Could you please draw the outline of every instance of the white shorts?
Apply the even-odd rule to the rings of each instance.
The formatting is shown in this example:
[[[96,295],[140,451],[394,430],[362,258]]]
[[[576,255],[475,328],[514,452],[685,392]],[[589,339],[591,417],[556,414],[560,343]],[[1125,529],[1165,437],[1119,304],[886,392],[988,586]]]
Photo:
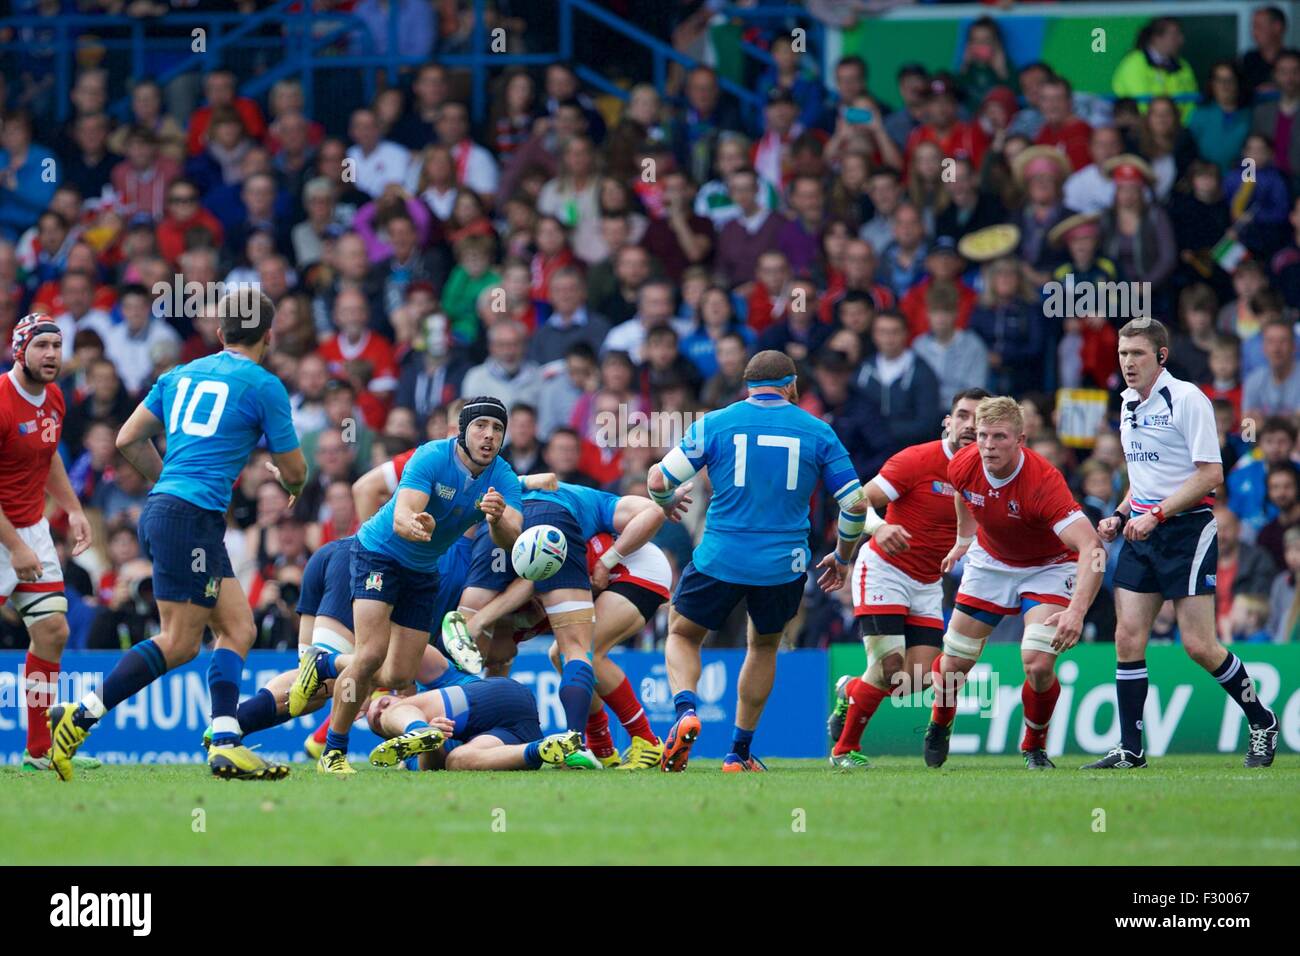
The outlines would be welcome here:
[[[942,608],[943,593],[942,582],[922,583],[888,562],[871,547],[863,546],[860,550],[851,573],[851,591],[855,616],[880,615],[903,615],[906,624],[943,630],[944,626]]]
[[[1019,614],[1022,598],[1065,607],[1071,601],[1075,584],[1076,564],[1072,561],[1040,566],[1019,567],[1006,564],[991,556],[978,542],[973,543],[966,556],[964,570],[956,600],[977,609],[1003,615]]]
[[[12,556],[8,549],[0,543],[0,600],[7,599],[15,592],[34,593],[60,592],[64,590],[62,571],[51,535],[47,519],[43,518],[36,525],[16,529],[18,537],[35,552],[42,565],[42,574],[35,582],[20,582],[14,569]]]
[[[635,552],[623,558],[620,563],[625,572],[620,572],[611,576],[611,582],[623,582],[636,585],[654,593],[667,600],[671,597],[672,570],[666,555],[659,547],[651,542],[647,542]]]

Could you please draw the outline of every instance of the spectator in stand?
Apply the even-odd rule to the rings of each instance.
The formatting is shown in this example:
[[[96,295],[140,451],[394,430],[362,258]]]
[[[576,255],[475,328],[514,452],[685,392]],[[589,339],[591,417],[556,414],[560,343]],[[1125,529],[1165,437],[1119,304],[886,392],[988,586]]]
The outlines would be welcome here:
[[[959,297],[952,283],[937,283],[928,289],[925,300],[927,331],[914,340],[912,346],[917,356],[934,371],[938,379],[940,405],[949,408],[956,393],[972,388],[983,388],[988,384],[989,364],[987,350],[978,335],[958,327]]]
[[[1267,501],[1276,512],[1276,516],[1258,532],[1256,544],[1265,551],[1279,568],[1286,567],[1284,538],[1291,528],[1300,526],[1300,471],[1293,462],[1282,462],[1270,466],[1266,475]]]
[[[1145,113],[1150,99],[1161,95],[1179,97],[1181,117],[1186,122],[1194,106],[1194,96],[1198,89],[1195,73],[1189,63],[1180,56],[1184,43],[1184,36],[1176,17],[1162,16],[1152,20],[1138,33],[1134,48],[1119,63],[1112,78],[1112,89],[1117,97],[1132,97],[1138,100],[1140,110]]]
[[[1042,86],[1039,99],[1039,108],[1044,121],[1034,141],[1035,145],[1049,146],[1061,150],[1069,159],[1072,170],[1076,172],[1088,165],[1090,158],[1089,144],[1092,130],[1090,126],[1072,112],[1072,89],[1068,81],[1060,77],[1051,77]]]
[[[707,179],[715,164],[715,153],[720,135],[726,131],[739,133],[745,131],[739,110],[732,99],[721,92],[716,73],[709,67],[697,66],[688,73],[684,90],[686,106],[672,126],[672,148],[678,164],[694,181],[701,182]]]
[[[540,365],[563,360],[575,342],[584,342],[594,350],[598,349],[610,330],[609,321],[599,314],[588,310],[585,304],[586,296],[585,282],[580,271],[569,266],[553,274],[549,283],[549,315],[533,334],[528,346],[529,359]]]
[[[981,190],[977,171],[968,158],[955,158],[950,167],[950,178],[946,179],[944,187],[948,202],[936,217],[933,232],[936,237],[948,236],[955,242],[974,231],[1006,221],[1007,211],[993,194]]]
[[[1215,163],[1226,177],[1238,165],[1246,137],[1250,131],[1253,119],[1251,110],[1247,108],[1249,93],[1237,68],[1229,58],[1214,63],[1210,70],[1205,102],[1195,108],[1187,122],[1187,129],[1192,139],[1194,152],[1207,161]]]
[[[1240,459],[1226,478],[1229,505],[1242,524],[1242,535],[1246,540],[1254,541],[1260,529],[1277,517],[1277,511],[1267,498],[1267,473],[1274,464],[1291,462],[1297,439],[1297,426],[1286,417],[1274,416],[1264,420],[1258,431],[1258,445]]]
[[[661,176],[664,189],[665,215],[649,224],[640,243],[660,265],[664,275],[676,284],[681,282],[683,272],[691,266],[708,264],[713,258],[715,233],[711,221],[693,212],[694,190],[691,181],[681,171],[669,170]]]
[[[155,142],[173,163],[183,162],[186,154],[186,134],[174,117],[163,111],[162,89],[154,79],[145,77],[133,80],[130,85],[130,116],[128,121],[110,132],[107,145],[111,152],[120,155],[126,155],[129,138],[138,128],[152,132]]]
[[[69,270],[64,273],[60,283],[60,290],[65,311],[52,317],[62,331],[64,356],[65,360],[72,358],[75,337],[78,332],[89,329],[95,332],[105,344],[114,323],[108,312],[94,306],[96,279],[92,273],[78,270]]]
[[[478,339],[478,323],[475,308],[479,293],[500,284],[501,276],[491,269],[492,240],[481,236],[467,236],[457,242],[454,248],[457,262],[443,289],[443,307],[452,326],[452,333],[458,343],[469,345]]]
[[[45,147],[33,142],[33,128],[31,116],[20,109],[4,112],[0,129],[0,235],[13,242],[35,224],[40,214],[51,201],[62,175],[54,154]]]
[[[486,149],[471,140],[468,110],[464,104],[454,101],[447,101],[440,109],[436,125],[439,142],[450,149],[456,173],[456,180],[459,186],[472,190],[490,204],[498,189],[500,175],[497,162]]]
[[[581,438],[575,430],[566,426],[557,428],[550,434],[546,444],[543,459],[547,471],[553,472],[561,482],[592,488],[598,488],[600,483],[578,469],[581,452]]]
[[[438,38],[437,19],[434,6],[422,0],[359,0],[352,9],[352,14],[363,22],[368,36],[362,37],[359,31],[351,37],[355,55],[394,55],[405,58],[423,58],[430,55]]]
[[[724,287],[714,285],[706,288],[701,294],[697,311],[698,327],[681,341],[681,352],[693,362],[703,378],[712,377],[718,370],[717,350],[723,338],[730,334],[739,334],[746,348],[752,347],[756,340],[753,332],[741,323],[736,315],[730,295]]]
[[[690,322],[675,317],[675,295],[673,285],[665,279],[651,279],[642,285],[639,291],[637,312],[629,319],[611,329],[601,348],[601,355],[614,351],[626,353],[634,364],[640,364],[646,333],[656,326],[671,324],[677,329],[679,336],[690,334]]]
[[[931,79],[924,113],[925,123],[911,131],[906,145],[904,170],[910,167],[917,146],[923,142],[932,142],[939,146],[944,157],[964,156],[977,168],[982,165],[985,152],[989,146],[987,135],[978,123],[961,121],[958,111],[958,96],[955,84],[950,77],[936,76]]]
[[[597,193],[599,179],[592,142],[584,137],[573,137],[564,143],[560,153],[557,176],[545,184],[537,201],[537,210],[544,215],[555,217],[568,231],[574,254],[586,264],[603,260],[606,251],[601,239],[599,209]]]
[[[913,130],[922,124],[930,86],[929,75],[925,68],[917,64],[904,64],[896,73],[896,87],[903,107],[892,112],[885,118],[885,127],[891,138],[900,149],[905,147]]]
[[[1284,537],[1285,569],[1275,577],[1270,592],[1268,629],[1275,643],[1300,643],[1300,528],[1290,528]]]
[[[363,192],[373,198],[378,198],[389,184],[402,184],[406,178],[411,162],[410,152],[403,147],[383,138],[377,118],[372,110],[364,108],[353,111],[349,125],[349,137],[355,143],[346,150],[346,157],[350,162],[351,180]]]
[[[175,263],[186,249],[204,246],[219,248],[224,240],[224,231],[219,221],[200,204],[200,192],[196,184],[187,179],[176,179],[167,191],[167,213],[157,226],[156,239],[159,252],[168,260]]]
[[[507,439],[501,454],[511,466],[515,473],[522,476],[542,472],[546,469],[542,459],[542,444],[539,439],[537,425],[538,419],[536,407],[521,402],[513,405],[509,411],[509,423]]]
[[[719,137],[716,150],[716,178],[710,180],[701,187],[696,195],[694,208],[697,215],[709,218],[719,233],[726,224],[742,215],[742,211],[730,193],[728,183],[732,174],[749,166],[752,143],[740,133],[723,132]],[[769,211],[776,211],[780,205],[780,196],[775,187],[763,181],[757,197],[758,205]]]
[[[255,146],[248,136],[240,115],[231,108],[214,110],[202,151],[189,159],[185,165],[185,176],[197,186],[202,196],[207,197],[224,186],[233,186],[241,183],[245,175],[243,167],[244,159]]]
[[[125,139],[125,158],[114,167],[111,174],[111,183],[120,203],[126,213],[144,213],[156,220],[162,218],[166,211],[166,198],[172,183],[181,176],[179,163],[171,157],[159,155],[158,139],[153,131],[141,125],[130,129]]]
[[[65,181],[75,186],[86,201],[98,205],[106,188],[111,186],[111,173],[122,157],[109,151],[107,145],[110,123],[108,116],[102,112],[78,115],[73,126],[73,145],[66,162]]]
[[[203,151],[207,141],[206,136],[214,114],[221,109],[233,109],[238,115],[244,129],[251,138],[260,141],[266,134],[265,122],[258,106],[252,99],[236,96],[236,79],[234,73],[226,69],[217,69],[206,74],[203,83],[206,104],[193,112],[189,119],[187,137],[187,150],[189,157],[197,156]]]
[[[924,277],[928,245],[921,215],[918,209],[910,203],[903,203],[895,211],[892,218],[892,240],[881,253],[878,277],[891,291],[895,297],[901,298]]]
[[[1218,530],[1218,561],[1216,571],[1216,618],[1220,632],[1228,628],[1234,599],[1242,595],[1268,596],[1277,570],[1268,553],[1244,540],[1237,515],[1223,503],[1218,503],[1213,509]]]
[[[527,330],[522,324],[511,320],[503,320],[494,324],[488,333],[488,357],[486,361],[468,370],[462,384],[462,395],[491,395],[498,398],[508,407],[521,402],[535,407],[540,398],[541,374],[539,366],[525,357]]]
[[[1300,364],[1296,360],[1295,330],[1289,320],[1279,318],[1268,323],[1260,334],[1267,365],[1251,372],[1245,379],[1243,389],[1244,415],[1260,420],[1268,416],[1292,414],[1300,407]]]
[[[826,205],[825,194],[821,178],[813,175],[803,174],[792,178],[789,188],[789,203],[792,215],[777,235],[777,247],[786,257],[795,273],[802,276],[809,274],[820,253],[821,234],[825,225]]]
[[[1123,152],[1123,141],[1118,129],[1110,125],[1092,128],[1089,140],[1089,164],[1071,174],[1064,183],[1063,194],[1065,205],[1072,210],[1083,213],[1101,212],[1114,204],[1115,181],[1103,171],[1106,164]]]
[[[1174,334],[1168,363],[1171,373],[1176,377],[1202,386],[1211,380],[1210,353],[1215,343],[1214,319],[1217,312],[1217,301],[1211,288],[1202,283],[1185,287],[1179,295],[1178,310],[1181,329]]]
[[[397,370],[391,342],[370,327],[369,306],[363,293],[353,288],[343,288],[335,299],[333,322],[338,332],[321,343],[318,353],[325,361],[331,375],[351,380],[364,412],[367,424],[372,428],[381,428],[391,395],[397,386]]]
[[[173,343],[179,356],[180,337],[174,329],[163,320],[154,317],[151,310],[152,295],[149,290],[139,285],[131,285],[122,290],[120,305],[123,321],[109,328],[104,339],[106,353],[111,359],[128,391],[134,395],[139,395],[144,386],[150,381],[153,370],[153,350],[160,342]]]
[[[719,253],[716,265],[728,285],[734,287],[743,285],[752,279],[758,258],[762,253],[776,249],[779,237],[787,222],[780,214],[765,209],[759,201],[761,179],[753,169],[747,167],[732,174],[728,181],[728,192],[740,209],[740,216],[725,225],[719,238]]]
[[[542,367],[543,382],[538,412],[538,433],[544,441],[558,428],[570,422],[580,401],[590,398],[600,388],[600,375],[595,349],[580,340],[568,348],[561,367],[552,364]]]
[[[956,298],[955,328],[966,329],[978,299],[977,293],[961,279],[966,265],[957,249],[955,241],[949,236],[940,236],[927,251],[925,259],[925,276],[911,287],[901,299],[899,309],[908,321],[910,342],[927,331],[928,325],[927,317],[929,309],[927,298],[933,288],[946,288],[951,290]],[[950,406],[951,402],[944,401],[945,408]]]
[[[941,417],[938,380],[933,370],[907,346],[907,320],[898,312],[884,311],[877,315],[871,331],[877,355],[862,366],[857,378],[857,386],[880,410],[880,422],[889,439],[888,455],[909,445],[930,439],[936,434]]]

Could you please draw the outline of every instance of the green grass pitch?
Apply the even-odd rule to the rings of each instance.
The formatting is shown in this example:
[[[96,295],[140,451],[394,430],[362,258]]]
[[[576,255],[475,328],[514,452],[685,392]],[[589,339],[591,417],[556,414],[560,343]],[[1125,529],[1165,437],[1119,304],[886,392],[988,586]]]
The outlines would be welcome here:
[[[1300,759],[1283,755],[1269,771],[1245,771],[1238,755],[1161,757],[1149,771],[1110,775],[1080,773],[1078,756],[1059,757],[1055,772],[1030,773],[1018,758],[954,757],[942,771],[926,770],[919,758],[880,758],[868,772],[839,772],[816,760],[774,760],[767,775],[722,775],[717,761],[694,761],[682,776],[655,772],[415,773],[358,766],[359,776],[345,780],[324,777],[302,763],[281,783],[253,783],[213,780],[203,766],[111,766],[61,785],[52,775],[0,770],[0,862],[7,864],[700,864],[1264,864],[1300,864]]]

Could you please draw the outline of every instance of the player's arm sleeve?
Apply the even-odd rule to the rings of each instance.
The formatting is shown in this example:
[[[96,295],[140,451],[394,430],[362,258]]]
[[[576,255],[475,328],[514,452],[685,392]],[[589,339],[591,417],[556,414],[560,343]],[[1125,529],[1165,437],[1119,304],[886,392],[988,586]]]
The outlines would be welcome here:
[[[850,543],[854,542],[863,534],[866,518],[866,503],[860,480],[853,468],[849,454],[838,437],[827,425],[822,457],[821,476],[824,484],[839,504],[840,511],[837,523],[837,531],[840,539]]]
[[[1043,516],[1051,523],[1052,531],[1059,537],[1064,529],[1079,520],[1088,521],[1080,504],[1074,499],[1064,481],[1057,473],[1053,473],[1053,479],[1046,484],[1040,498],[1040,505]]]
[[[664,480],[666,490],[659,492],[650,487],[649,492],[651,498],[663,508],[670,503],[677,488],[694,476],[706,462],[705,434],[705,424],[709,416],[694,420],[678,444],[666,454],[657,467]]]
[[[163,405],[163,384],[168,376],[164,375],[153,384],[141,403],[158,419],[165,422],[165,413]]]
[[[509,464],[498,457],[497,462],[497,472],[494,476],[493,485],[502,496],[507,506],[513,508],[522,514],[522,481]]]
[[[1182,400],[1182,425],[1193,463],[1222,463],[1221,453],[1218,441],[1218,434],[1212,405],[1208,397],[1198,390]]]
[[[600,492],[601,498],[598,512],[599,530],[613,534],[617,533],[615,522],[615,515],[621,496],[606,492]]]
[[[916,469],[908,466],[905,450],[897,453],[888,459],[872,481],[888,498],[891,502],[896,500],[910,488],[911,480],[909,476],[916,473]]]
[[[262,427],[267,439],[268,450],[274,455],[299,449],[300,443],[293,422],[289,397],[284,384],[272,375],[260,390],[261,403],[263,411]]]
[[[435,446],[430,444],[418,449],[401,471],[398,488],[418,490],[426,495],[430,494],[434,481],[434,459],[437,453]]]

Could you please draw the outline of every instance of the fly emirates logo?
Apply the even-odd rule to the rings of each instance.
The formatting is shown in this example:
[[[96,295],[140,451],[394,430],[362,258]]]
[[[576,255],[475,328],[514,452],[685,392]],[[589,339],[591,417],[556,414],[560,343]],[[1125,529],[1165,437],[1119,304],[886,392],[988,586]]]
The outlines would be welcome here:
[[[1129,448],[1125,454],[1127,462],[1159,462],[1159,453],[1154,451],[1143,451],[1141,441],[1129,440]]]

